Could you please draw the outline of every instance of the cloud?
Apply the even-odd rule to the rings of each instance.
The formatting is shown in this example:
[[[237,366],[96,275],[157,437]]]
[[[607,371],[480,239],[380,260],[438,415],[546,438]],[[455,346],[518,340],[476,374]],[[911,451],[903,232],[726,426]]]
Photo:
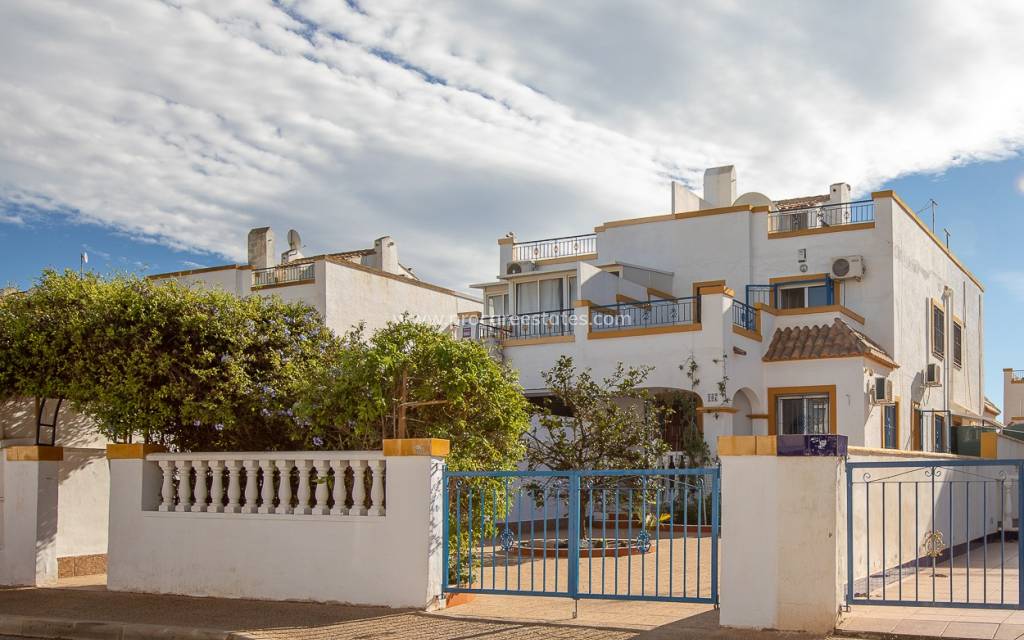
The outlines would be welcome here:
[[[883,3],[594,2],[582,7],[525,0],[504,3],[383,1],[368,5],[321,0],[227,2],[191,0],[13,0],[0,5],[0,201],[75,213],[80,220],[112,226],[132,236],[243,260],[245,233],[252,226],[296,227],[314,252],[364,247],[386,233],[397,239],[403,260],[425,278],[458,287],[495,276],[496,238],[513,229],[523,238],[583,233],[605,219],[666,211],[670,177],[696,184],[704,166],[737,163],[741,191],[758,190],[778,198],[823,192],[831,182],[847,181],[862,193],[895,176],[1007,156],[1024,146],[1024,83],[1015,82],[1024,53],[1024,8],[1018,3],[921,2]]]

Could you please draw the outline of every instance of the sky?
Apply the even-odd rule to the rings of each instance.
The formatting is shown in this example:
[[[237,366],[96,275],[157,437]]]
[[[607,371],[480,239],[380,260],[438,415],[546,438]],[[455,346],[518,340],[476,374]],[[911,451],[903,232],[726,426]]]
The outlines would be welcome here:
[[[949,228],[952,248],[986,284],[986,388],[1001,403],[1001,367],[1024,367],[1024,352],[1013,326],[1024,304],[1024,264],[1015,259],[1024,202],[1024,38],[1024,2],[872,0],[855,3],[673,1],[558,3],[529,0],[486,2],[369,0],[7,0],[0,7],[0,281],[26,287],[44,266],[78,268],[83,249],[94,269],[155,273],[244,260],[245,235],[250,227],[272,225],[281,240],[289,227],[302,232],[308,254],[365,247],[386,233],[397,240],[402,260],[422,278],[459,289],[494,277],[497,238],[512,230],[525,239],[584,233],[602,221],[666,212],[672,178],[698,189],[704,167],[736,164],[741,191],[761,191],[777,199],[825,192],[830,183],[845,181],[860,195],[892,187],[915,209],[937,200],[938,229]]]

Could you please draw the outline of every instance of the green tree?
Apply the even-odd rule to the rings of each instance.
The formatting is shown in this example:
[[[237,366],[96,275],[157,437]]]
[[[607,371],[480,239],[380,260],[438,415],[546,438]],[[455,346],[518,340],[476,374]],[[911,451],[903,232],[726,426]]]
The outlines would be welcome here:
[[[550,370],[541,373],[551,395],[543,400],[538,410],[538,426],[526,435],[526,461],[530,469],[573,470],[587,469],[596,470],[652,468],[667,448],[661,437],[659,424],[668,409],[655,404],[648,391],[641,387],[653,369],[649,366],[625,368],[620,362],[611,375],[603,379],[595,379],[589,368],[578,372],[571,357],[562,355]]]
[[[453,446],[447,463],[452,470],[511,469],[523,456],[521,437],[529,425],[529,409],[514,371],[494,361],[483,346],[473,341],[459,341],[435,327],[406,318],[389,323],[369,337],[361,326],[343,336],[339,357],[327,368],[313,373],[298,411],[313,427],[303,434],[331,448],[380,448],[382,437],[434,437],[450,439]]]
[[[323,369],[341,347],[312,307],[255,296],[243,298],[224,292],[129,276],[106,278],[92,274],[46,271],[36,286],[23,294],[4,297],[0,304],[0,395],[65,398],[77,410],[93,418],[101,432],[115,441],[161,442],[183,450],[270,450],[294,448],[304,424],[295,419],[293,410],[301,386],[313,369]]]

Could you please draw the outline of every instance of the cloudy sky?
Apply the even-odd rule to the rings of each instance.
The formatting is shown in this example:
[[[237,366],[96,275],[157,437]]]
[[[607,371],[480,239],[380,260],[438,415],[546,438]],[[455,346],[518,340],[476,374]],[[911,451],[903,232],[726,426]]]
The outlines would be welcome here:
[[[694,1],[639,2],[279,0],[7,0],[0,5],[0,230],[5,246],[24,249],[7,276],[23,285],[26,271],[63,261],[77,265],[77,245],[99,244],[95,250],[127,268],[169,270],[242,259],[247,228],[271,223],[281,238],[290,226],[303,231],[308,253],[362,247],[384,233],[397,238],[404,261],[430,280],[460,288],[496,275],[495,239],[510,230],[527,239],[586,232],[603,220],[665,212],[670,178],[695,183],[705,166],[737,164],[741,191],[760,190],[776,198],[823,192],[831,182],[848,181],[858,193],[917,176],[925,184],[972,166],[1019,167],[1024,137],[1024,3],[956,0],[836,2]],[[967,254],[990,255],[971,211],[949,222]],[[993,267],[988,275],[1019,303],[1024,291],[1013,269]],[[1008,217],[1021,205],[1006,201]],[[1019,196],[1014,173],[1007,187]]]

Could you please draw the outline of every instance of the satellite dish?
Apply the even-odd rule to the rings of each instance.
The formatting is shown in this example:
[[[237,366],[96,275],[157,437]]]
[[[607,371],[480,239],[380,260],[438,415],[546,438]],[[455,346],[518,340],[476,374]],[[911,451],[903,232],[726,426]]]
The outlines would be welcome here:
[[[296,230],[292,229],[288,231],[287,237],[290,249],[294,251],[298,251],[302,247],[301,243],[301,239],[299,234]]]

